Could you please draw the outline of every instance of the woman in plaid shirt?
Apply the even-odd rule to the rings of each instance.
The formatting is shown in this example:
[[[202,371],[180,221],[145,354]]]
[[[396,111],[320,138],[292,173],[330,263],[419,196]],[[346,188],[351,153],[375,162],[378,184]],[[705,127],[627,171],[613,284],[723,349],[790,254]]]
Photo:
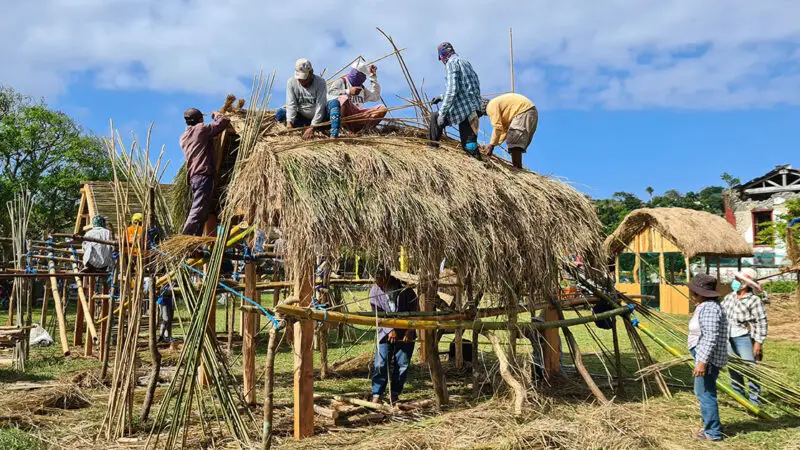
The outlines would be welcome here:
[[[731,284],[732,292],[726,296],[722,304],[728,320],[729,336],[729,351],[734,353],[742,359],[754,363],[762,359],[762,346],[767,336],[767,317],[764,303],[760,297],[754,293],[754,290],[763,291],[761,285],[754,280],[750,273],[736,273],[734,280]],[[731,368],[730,372],[733,389],[745,398],[744,376]],[[756,379],[750,378],[748,383],[749,399],[752,404],[759,405],[760,388]]]
[[[724,311],[720,304],[716,278],[705,274],[697,274],[689,284],[690,297],[696,307],[689,324],[688,346],[692,355],[695,359],[694,377],[694,391],[700,405],[703,428],[691,436],[697,439],[717,441],[722,440],[722,430],[719,414],[716,383],[720,371],[727,363],[727,335],[728,327]]]

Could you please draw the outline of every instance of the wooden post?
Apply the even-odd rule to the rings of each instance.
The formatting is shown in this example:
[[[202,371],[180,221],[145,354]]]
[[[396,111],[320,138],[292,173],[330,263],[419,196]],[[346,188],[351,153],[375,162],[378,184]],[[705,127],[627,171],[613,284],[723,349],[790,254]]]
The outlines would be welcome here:
[[[15,292],[19,283],[16,278],[13,281],[11,295],[10,293],[9,300],[8,313],[7,320],[7,324],[9,327],[13,325],[14,307],[14,302]]]
[[[243,333],[242,349],[243,357],[243,385],[246,403],[250,405],[255,404],[256,400],[255,381],[256,383],[255,368],[255,337],[257,332],[256,325],[257,312],[245,312],[242,325]],[[244,295],[249,298],[253,299],[257,298],[256,282],[257,282],[256,272],[257,266],[252,262],[245,263],[245,290]]]
[[[455,351],[455,366],[458,370],[463,368],[463,330],[461,329],[455,331],[454,341]],[[463,298],[462,277],[457,275],[458,286],[454,297],[454,306],[458,312],[463,312]]]
[[[617,396],[621,395],[623,391],[623,374],[621,356],[618,334],[617,325],[617,320],[615,317],[612,321],[612,334],[615,358],[616,369],[617,375]]]
[[[546,343],[543,347],[543,360],[545,376],[546,380],[552,380],[561,373],[560,356],[561,352],[558,328],[544,329],[542,333]],[[549,322],[559,320],[559,313],[557,307],[550,301],[544,310],[544,321]]]
[[[79,346],[83,345],[83,329],[85,325],[84,322],[84,310],[80,306],[76,309],[75,326],[73,338],[73,346]],[[79,292],[82,289],[78,288]],[[66,284],[67,280],[64,281]]]
[[[480,366],[478,361],[479,357],[479,331],[473,328],[472,335],[472,372],[473,394],[476,398],[480,392],[478,374]],[[471,277],[469,274],[465,280],[466,295],[470,302],[470,306],[473,317],[477,317],[478,305],[481,299],[474,296],[472,281]]]
[[[104,283],[104,289],[102,290],[103,296],[101,299],[101,311],[100,316],[106,318],[101,325],[99,348],[99,360],[104,360],[105,351],[106,347],[105,342],[107,342],[110,331],[111,316],[109,318],[110,310],[110,300],[107,296],[107,290]]]
[[[276,350],[278,345],[277,334],[279,334],[273,326],[270,331],[265,366],[265,388],[264,409],[263,413],[264,417],[263,424],[262,447],[263,450],[269,449],[271,445],[273,418],[274,384],[274,363]]]
[[[571,352],[576,368],[586,383],[590,390],[601,404],[609,404],[608,400],[593,380],[588,371],[583,364],[581,352],[575,339],[568,327],[563,327],[562,330]],[[559,313],[559,320],[563,320],[563,315]]]
[[[717,256],[716,261],[716,277],[718,281],[718,283],[720,282],[721,272],[721,257],[719,256]]]
[[[47,280],[43,284],[43,290],[44,290],[42,306],[41,317],[40,323],[42,328],[46,329],[47,321],[48,298],[50,293],[50,290],[47,285]]]
[[[94,295],[95,281],[94,277],[90,277],[87,282],[88,286],[88,298],[89,316],[86,321],[87,325],[87,333],[91,333],[88,330],[88,324],[94,323],[95,307]],[[91,335],[85,340],[84,352],[85,356],[89,357],[93,355],[93,340]]]
[[[516,365],[517,349],[517,340],[519,335],[518,324],[518,302],[516,302],[508,313],[508,319],[509,351],[509,358],[515,366]],[[517,299],[517,293],[513,293],[512,298]]]
[[[294,382],[293,396],[294,402],[294,438],[299,440],[313,435],[314,425],[313,395],[314,391],[313,346],[314,322],[309,320],[299,320],[293,324],[294,342],[293,352]],[[298,263],[295,282],[295,292],[301,306],[307,307],[311,305],[314,285],[314,260],[305,260]]]
[[[436,330],[423,330],[422,335],[424,336],[425,360],[428,364],[436,397],[437,407],[440,408],[449,403],[447,388],[445,378],[441,366],[438,350],[437,334]],[[422,305],[422,311],[435,311],[435,300],[437,296],[438,288],[438,272],[434,270],[428,270],[421,278],[421,287],[425,287]]]

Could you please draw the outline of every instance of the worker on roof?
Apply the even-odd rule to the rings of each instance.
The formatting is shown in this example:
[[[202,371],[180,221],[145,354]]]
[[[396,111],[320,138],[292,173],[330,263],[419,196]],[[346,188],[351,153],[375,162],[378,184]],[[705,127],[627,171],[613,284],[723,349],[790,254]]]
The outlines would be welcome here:
[[[131,218],[131,225],[127,226],[126,233],[127,241],[129,250],[133,256],[137,256],[139,253],[140,245],[140,241],[143,231],[142,227],[143,215],[140,213],[134,213]],[[146,248],[144,254],[146,254]]]
[[[413,352],[416,335],[415,329],[404,329],[378,328],[378,345],[374,363],[375,373],[372,379],[372,402],[380,403],[386,389],[387,383],[391,377],[390,399],[393,404],[398,401],[404,386]],[[392,313],[419,311],[419,301],[413,290],[391,275],[390,271],[383,267],[377,267],[375,275],[375,284],[371,287],[369,295],[372,311]],[[391,376],[389,376],[389,366],[391,361]]]
[[[275,116],[276,120],[284,124],[289,128],[308,127],[303,134],[304,139],[311,137],[314,127],[328,121],[329,116],[328,112],[327,85],[325,80],[314,73],[312,65],[309,60],[302,58],[296,61],[294,76],[287,81],[286,94],[286,106],[277,110]]]
[[[185,111],[184,116],[187,125],[186,130],[180,137],[180,145],[186,158],[186,167],[187,181],[192,191],[192,204],[182,231],[184,235],[201,236],[210,213],[216,202],[213,195],[214,183],[216,168],[214,164],[214,149],[213,138],[223,132],[228,127],[230,120],[216,111],[211,114],[213,122],[209,124],[204,124],[203,114],[197,108],[190,108]]]
[[[87,241],[83,241],[82,246],[84,267],[83,272],[91,273],[112,272],[114,264],[112,254],[113,248],[111,245],[98,242]],[[97,215],[92,218],[92,228],[83,235],[87,238],[105,241],[112,241],[112,236],[111,231],[106,228],[106,220],[103,216]]]
[[[381,121],[388,111],[385,106],[379,105],[369,108],[364,108],[363,104],[367,102],[377,102],[381,100],[381,89],[377,79],[377,67],[373,65],[367,65],[363,60],[353,64],[346,76],[341,77],[334,81],[328,90],[328,107],[331,125],[330,137],[335,138],[339,136],[340,128],[344,128],[350,132],[355,133],[375,126]],[[370,88],[365,87],[364,83],[369,78]],[[342,124],[341,120],[345,118],[350,118]]]
[[[493,127],[492,135],[488,147],[487,155],[491,155],[494,148],[503,142],[507,141],[507,147],[512,159],[512,165],[517,168],[522,168],[522,157],[532,140],[538,125],[538,110],[531,100],[522,95],[514,93],[507,93],[488,101],[485,107],[485,112],[488,116]]]
[[[478,112],[480,108],[480,81],[469,61],[461,58],[455,52],[452,45],[448,42],[444,42],[439,45],[437,50],[439,59],[446,67],[446,88],[443,96],[432,99],[431,104],[440,104],[438,112],[433,112],[429,120],[429,139],[432,146],[437,147],[447,126],[458,126],[462,149],[474,157],[480,158],[477,142],[477,135],[479,124]]]

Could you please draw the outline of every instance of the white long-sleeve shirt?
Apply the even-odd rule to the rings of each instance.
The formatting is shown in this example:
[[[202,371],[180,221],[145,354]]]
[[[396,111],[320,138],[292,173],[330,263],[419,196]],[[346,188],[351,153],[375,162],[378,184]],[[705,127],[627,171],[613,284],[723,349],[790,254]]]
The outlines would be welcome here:
[[[377,80],[377,76],[371,74],[368,78],[370,85],[370,89],[363,85],[361,92],[357,95],[350,95],[349,91],[352,86],[346,76],[338,79],[329,87],[327,97],[329,101],[337,98],[342,95],[348,95],[351,103],[355,106],[359,107],[368,102],[376,102],[381,100],[381,87]]]

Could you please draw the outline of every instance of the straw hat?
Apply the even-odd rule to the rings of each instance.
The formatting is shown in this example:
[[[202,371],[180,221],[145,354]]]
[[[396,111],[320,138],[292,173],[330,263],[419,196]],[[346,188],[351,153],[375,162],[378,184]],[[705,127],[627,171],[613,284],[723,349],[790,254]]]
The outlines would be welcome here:
[[[734,274],[735,279],[760,292],[762,292],[763,288],[761,284],[755,280],[756,276],[756,272],[752,269],[748,268]]]

